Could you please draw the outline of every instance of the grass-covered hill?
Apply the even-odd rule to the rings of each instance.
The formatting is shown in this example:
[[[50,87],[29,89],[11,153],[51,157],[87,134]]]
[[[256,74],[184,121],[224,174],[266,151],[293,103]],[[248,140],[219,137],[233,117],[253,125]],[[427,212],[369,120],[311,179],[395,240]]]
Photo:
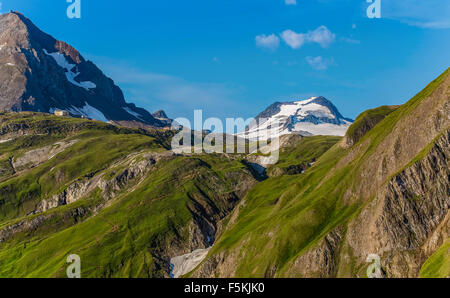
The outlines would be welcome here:
[[[79,254],[83,261],[83,274],[87,277],[139,277],[168,276],[170,256],[188,252],[192,249],[209,246],[222,220],[255,181],[240,160],[216,155],[194,156],[175,156],[169,149],[171,132],[135,130],[120,128],[99,122],[31,113],[10,113],[0,115],[1,138],[0,153],[0,277],[44,277],[65,276],[67,254]]]
[[[124,128],[95,121],[33,113],[0,113],[0,277],[65,277],[67,255],[78,254],[82,259],[82,277],[170,277],[170,259],[212,246],[203,262],[187,275],[194,277],[366,277],[368,254],[377,254],[381,257],[382,273],[388,277],[442,277],[450,275],[448,247],[449,234],[450,182],[449,152],[450,144],[450,75],[448,70],[411,100],[399,107],[381,107],[361,114],[344,138],[321,136],[308,137],[292,136],[282,137],[279,162],[267,168],[264,177],[256,173],[253,166],[265,154],[175,154],[170,149],[172,131]]]
[[[450,276],[448,242],[450,231],[450,160],[450,70],[449,69],[408,102],[400,107],[383,107],[363,113],[349,130],[346,137],[322,155],[311,168],[299,175],[284,175],[271,177],[255,186],[235,210],[226,229],[205,260],[188,276],[230,277],[366,277],[368,264],[366,260],[370,253],[381,256],[382,274],[388,277],[441,277]],[[295,155],[288,154],[281,162],[293,158],[302,159]]]
[[[168,277],[170,272],[170,258],[190,252],[196,249],[209,247],[220,234],[223,223],[235,206],[257,182],[243,160],[245,156],[228,154],[177,155],[170,151],[170,142],[173,132],[141,130],[122,128],[100,122],[35,113],[2,113],[0,120],[0,277],[65,277],[66,259],[69,254],[78,254],[82,258],[83,277]],[[326,150],[322,149],[307,156],[314,159]]]

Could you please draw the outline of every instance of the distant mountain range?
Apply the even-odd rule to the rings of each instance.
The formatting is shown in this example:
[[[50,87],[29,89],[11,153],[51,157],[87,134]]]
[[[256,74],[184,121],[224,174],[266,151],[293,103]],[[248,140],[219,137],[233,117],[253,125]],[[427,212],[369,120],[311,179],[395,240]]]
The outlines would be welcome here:
[[[0,111],[30,111],[52,113],[56,110],[67,110],[72,116],[90,118],[106,122],[111,121],[129,126],[134,123],[159,127],[166,126],[171,123],[163,111],[154,116],[146,110],[125,101],[123,93],[120,88],[97,67],[93,62],[85,60],[77,50],[63,41],[58,41],[35,26],[28,18],[17,12],[0,15]]]

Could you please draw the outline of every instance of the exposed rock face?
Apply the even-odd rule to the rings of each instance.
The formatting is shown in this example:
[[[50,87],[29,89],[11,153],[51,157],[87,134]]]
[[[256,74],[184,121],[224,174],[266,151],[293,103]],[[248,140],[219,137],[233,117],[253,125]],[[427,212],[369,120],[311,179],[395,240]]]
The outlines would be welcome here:
[[[168,119],[168,117],[166,113],[162,110],[161,110],[154,112],[152,115],[153,117],[158,118],[164,119]]]
[[[398,277],[416,277],[423,263],[450,235],[444,228],[438,236],[434,235],[438,227],[445,222],[445,218],[449,216],[450,204],[450,131],[446,131],[436,142],[426,157],[393,177],[380,191],[375,200],[368,205],[354,222],[349,225],[347,241],[355,256],[362,259],[369,253],[379,254],[382,258],[382,264],[387,276]],[[433,234],[435,239],[432,243],[428,243]],[[429,246],[425,250],[423,246]]]
[[[366,259],[369,254],[376,254],[381,257],[382,273],[384,277],[417,277],[421,267],[427,258],[431,256],[450,236],[450,159],[450,131],[448,131],[438,139],[426,157],[410,166],[394,177],[380,190],[376,198],[365,207],[357,218],[350,223],[343,234],[341,227],[333,231],[320,241],[314,248],[310,249],[295,260],[287,275],[309,277],[332,277],[341,276],[352,277],[356,271],[357,277],[365,277]]]
[[[248,156],[243,162],[249,169],[252,173],[255,178],[261,181],[266,179],[268,178],[266,170],[267,170],[267,164],[264,163],[264,161],[263,157],[257,156]]]
[[[69,111],[73,116],[82,116],[104,121],[135,121],[154,126],[166,126],[166,123],[155,119],[148,111],[126,103],[122,91],[91,62],[84,59],[76,49],[62,41],[58,41],[49,35],[41,31],[28,19],[19,13],[12,12],[0,16],[0,111],[32,111],[48,113],[57,109]]]
[[[137,163],[133,158],[129,165],[119,174],[111,180],[105,180],[102,175],[93,174],[74,182],[70,185],[60,194],[54,196],[49,199],[45,199],[40,202],[33,214],[42,213],[50,209],[73,203],[85,197],[97,188],[101,188],[103,197],[107,200],[114,198],[120,191],[127,188],[132,181],[139,182],[139,180],[145,177],[145,176],[160,159],[173,157],[174,153],[169,152],[162,154],[147,154],[141,157],[143,158]]]
[[[335,277],[338,269],[339,261],[339,248],[340,248],[343,236],[342,227],[338,227],[319,242],[315,249],[309,250],[296,259],[292,266],[288,275],[300,277],[307,277],[328,278]]]
[[[76,140],[65,142],[58,142],[50,146],[45,146],[47,147],[40,148],[26,152],[24,155],[17,158],[12,161],[13,168],[17,171],[26,168],[32,168],[52,158],[56,155],[73,145],[78,141]]]
[[[167,126],[171,126],[173,121],[173,120],[169,118],[165,112],[166,111],[160,110],[152,114],[153,117],[158,120],[165,124]]]
[[[224,220],[226,220],[235,209],[236,205],[257,182],[248,170],[237,172],[230,172],[226,174],[226,178],[230,183],[231,192],[224,193],[224,186],[221,181],[217,176],[201,177],[202,183],[210,189],[214,189],[218,192],[212,197],[203,192],[197,195],[189,195],[192,201],[188,207],[193,217],[193,223],[188,227],[189,241],[184,243],[173,242],[167,251],[160,253],[165,257],[160,266],[167,266],[167,276],[183,274],[187,273],[196,265],[200,262],[223,231]],[[176,272],[172,272],[173,266],[171,266],[174,257],[177,267]],[[220,202],[221,206],[217,205],[212,202]]]
[[[7,227],[1,230],[0,231],[0,243],[3,242],[10,237],[17,233],[35,229],[44,223],[50,217],[48,216],[40,216],[42,217],[37,217],[31,220],[23,221],[20,222]]]
[[[214,278],[218,276],[222,278],[231,278],[235,276],[236,265],[234,264],[238,263],[239,258],[235,255],[227,255],[223,252],[219,253],[221,254],[217,254],[207,259],[196,268],[192,275],[195,278]]]
[[[98,185],[101,177],[95,176],[96,177],[85,178],[80,180],[73,183],[65,190],[60,194],[56,195],[49,199],[45,199],[40,202],[32,214],[42,213],[48,210],[61,206],[70,204],[75,202],[91,193]]]
[[[156,163],[162,159],[173,158],[174,154],[170,152],[158,153],[144,155],[140,161],[136,162],[136,156],[131,156],[122,162],[129,165],[119,174],[110,180],[105,180],[103,175],[97,175],[94,173],[71,183],[63,192],[48,199],[44,199],[36,206],[35,210],[27,215],[38,215],[31,219],[26,219],[12,225],[6,227],[0,230],[0,242],[4,241],[18,233],[36,230],[53,216],[52,214],[45,214],[46,211],[62,206],[71,204],[90,195],[94,190],[98,188],[102,190],[102,195],[105,201],[99,205],[93,207],[89,210],[78,208],[69,212],[74,213],[69,216],[77,217],[81,217],[85,214],[91,212],[95,213],[106,206],[106,202],[116,197],[119,192],[133,184],[138,184],[152,168]]]
[[[112,179],[107,181],[102,179],[99,184],[100,189],[102,189],[102,193],[105,198],[109,199],[113,198],[116,194],[125,188],[130,182],[130,181],[142,179],[152,168],[160,159],[165,158],[169,158],[174,155],[170,152],[166,154],[148,154],[144,155],[142,160],[138,161],[133,161],[118,175]]]

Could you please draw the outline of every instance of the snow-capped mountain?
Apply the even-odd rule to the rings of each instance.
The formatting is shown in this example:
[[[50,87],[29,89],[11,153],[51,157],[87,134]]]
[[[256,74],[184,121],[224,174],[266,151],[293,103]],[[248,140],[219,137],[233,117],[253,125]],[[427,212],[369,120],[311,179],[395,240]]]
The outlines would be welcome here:
[[[277,102],[270,106],[256,117],[256,121],[249,126],[246,131],[237,135],[250,139],[255,139],[259,137],[261,139],[267,139],[289,134],[299,134],[304,136],[315,135],[323,135],[344,136],[353,121],[342,116],[334,105],[330,101],[323,97],[313,97],[307,100],[291,102]]]
[[[0,15],[0,111],[30,111],[50,113],[56,110],[65,110],[73,116],[89,118],[107,122],[125,123],[129,125],[135,123],[160,127],[166,126],[168,122],[157,119],[149,112],[125,101],[124,96],[120,88],[97,67],[90,61],[85,60],[79,52],[67,43],[57,40],[37,28],[28,18],[16,12]]]

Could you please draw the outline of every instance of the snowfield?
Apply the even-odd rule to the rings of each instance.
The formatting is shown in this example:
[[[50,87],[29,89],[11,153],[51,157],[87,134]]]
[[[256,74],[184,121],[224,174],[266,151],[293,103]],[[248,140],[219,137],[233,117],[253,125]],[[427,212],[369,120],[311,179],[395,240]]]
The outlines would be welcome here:
[[[204,260],[208,253],[211,248],[206,249],[200,249],[196,250],[191,253],[184,255],[175,257],[170,260],[172,270],[171,275],[172,278],[177,278],[186,274],[193,270],[198,265]]]
[[[84,108],[80,108],[72,106],[72,107],[67,109],[71,114],[75,115],[82,116],[92,119],[98,120],[104,122],[109,122],[109,121],[104,115],[104,114],[95,108],[91,106],[87,103],[86,102]]]

